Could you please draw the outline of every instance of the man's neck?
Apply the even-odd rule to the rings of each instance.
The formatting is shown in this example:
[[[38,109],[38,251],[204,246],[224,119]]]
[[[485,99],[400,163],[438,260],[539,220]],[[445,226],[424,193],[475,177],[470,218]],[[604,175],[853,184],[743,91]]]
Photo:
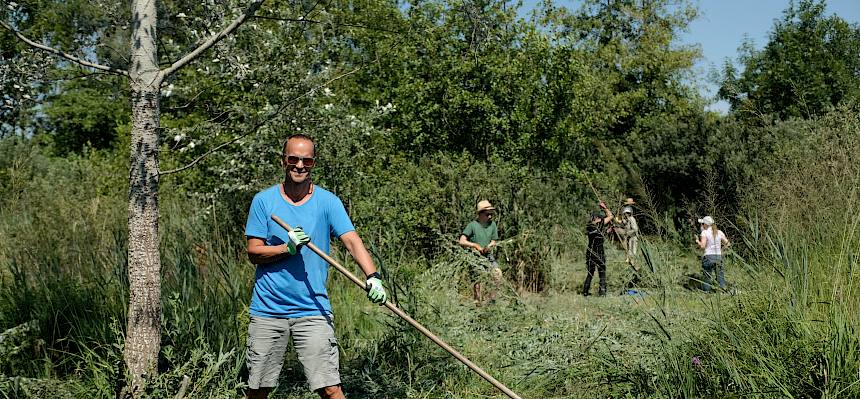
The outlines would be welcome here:
[[[300,202],[312,193],[312,182],[308,179],[301,183],[296,183],[286,179],[283,184],[284,193],[290,200],[296,203]]]

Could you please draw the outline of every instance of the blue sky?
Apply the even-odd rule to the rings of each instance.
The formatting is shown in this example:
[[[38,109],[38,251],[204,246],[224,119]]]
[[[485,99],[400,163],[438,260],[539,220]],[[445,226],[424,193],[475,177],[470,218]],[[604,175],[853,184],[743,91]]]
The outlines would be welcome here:
[[[782,18],[782,13],[790,4],[790,0],[691,0],[700,9],[700,16],[690,25],[688,30],[680,39],[681,44],[700,44],[703,58],[696,65],[697,82],[706,96],[714,96],[716,88],[708,79],[709,72],[713,69],[719,69],[727,57],[736,62],[737,50],[747,36],[752,40],[758,50],[767,42],[768,34],[777,19]],[[850,23],[860,23],[860,0],[827,0],[827,14],[836,14]],[[577,8],[581,2],[576,0],[556,0],[556,4],[573,9]],[[714,110],[725,112],[728,104],[721,102],[710,106]],[[524,9],[531,9],[538,0],[525,0]]]

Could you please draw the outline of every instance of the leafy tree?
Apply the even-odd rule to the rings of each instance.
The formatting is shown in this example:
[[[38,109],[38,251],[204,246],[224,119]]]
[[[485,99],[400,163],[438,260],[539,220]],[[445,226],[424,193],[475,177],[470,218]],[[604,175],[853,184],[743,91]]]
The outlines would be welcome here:
[[[129,121],[128,99],[125,94],[115,89],[114,82],[90,84],[91,80],[73,80],[63,85],[60,90],[47,96],[44,109],[44,120],[39,129],[52,136],[55,150],[60,154],[70,151],[81,151],[84,147],[101,148],[110,148],[117,133],[118,127],[127,125]]]
[[[755,51],[749,43],[741,49],[744,71],[739,73],[730,63],[724,70],[725,79],[718,94],[730,103],[732,111],[749,116],[773,115],[780,119],[795,117],[806,118],[821,114],[826,110],[847,100],[860,98],[860,26],[849,23],[835,15],[825,16],[826,1],[801,0],[787,7],[781,20],[777,21],[763,50]]]
[[[222,15],[238,14],[231,23],[221,28],[200,43],[194,43],[189,51],[177,59],[166,59],[165,68],[160,67],[158,32],[159,12],[156,2],[147,0],[133,0],[130,9],[113,13],[110,4],[103,4],[104,8],[79,2],[29,2],[21,6],[10,2],[0,15],[2,27],[21,42],[86,68],[127,78],[131,103],[130,169],[128,210],[129,246],[128,268],[130,297],[124,356],[131,378],[132,393],[139,395],[146,377],[155,373],[161,338],[161,287],[158,220],[160,101],[162,84],[165,80],[232,32],[257,11],[264,0],[254,1],[242,8],[225,4],[209,9]],[[110,63],[101,65],[89,55],[102,37],[111,38],[111,32],[121,31],[123,26],[128,30],[129,53],[117,52],[119,57],[127,61],[120,67]],[[220,19],[209,18],[200,21],[205,26],[215,27]],[[52,46],[55,43],[75,48],[76,55]],[[22,32],[31,22],[43,19],[51,22],[44,25],[37,24]],[[55,21],[68,21],[70,16],[73,23],[54,28]],[[90,46],[78,47],[74,45],[84,39]],[[112,18],[126,16],[127,25]],[[30,34],[47,44],[28,38]],[[93,11],[84,14],[81,10]]]

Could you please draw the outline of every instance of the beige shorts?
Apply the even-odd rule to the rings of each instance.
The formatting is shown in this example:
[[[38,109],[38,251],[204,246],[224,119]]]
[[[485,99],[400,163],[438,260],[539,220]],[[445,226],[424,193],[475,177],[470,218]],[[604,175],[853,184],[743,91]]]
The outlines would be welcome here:
[[[246,363],[249,371],[248,384],[251,389],[270,388],[277,386],[279,376],[290,337],[292,336],[293,345],[312,391],[325,387],[339,385],[341,382],[339,374],[339,352],[331,317],[314,316],[292,319],[281,319],[251,316],[248,335]]]

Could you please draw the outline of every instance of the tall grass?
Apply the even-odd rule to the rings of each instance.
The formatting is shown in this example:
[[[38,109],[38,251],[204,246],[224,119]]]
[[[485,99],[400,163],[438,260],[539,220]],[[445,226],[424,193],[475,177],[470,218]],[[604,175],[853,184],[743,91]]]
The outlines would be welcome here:
[[[568,203],[590,197],[573,183],[539,172],[527,177],[517,168],[478,162],[463,156],[432,156],[415,163],[395,160],[384,181],[326,182],[332,176],[319,176],[323,186],[338,186],[397,303],[423,324],[524,397],[860,397],[857,282],[860,217],[853,210],[860,205],[857,148],[858,114],[843,110],[816,121],[794,122],[780,128],[795,129],[804,140],[785,145],[751,191],[743,211],[734,221],[740,253],[729,261],[729,277],[737,292],[708,295],[689,289],[687,277],[701,269],[683,232],[672,219],[654,210],[643,218],[661,234],[642,238],[640,260],[646,272],[636,295],[624,294],[628,271],[620,248],[608,248],[610,298],[584,298],[576,294],[585,274],[582,208]],[[29,142],[2,141],[0,151],[0,397],[113,397],[123,378],[122,352],[127,300],[124,166],[107,152],[51,159]],[[241,221],[250,193],[238,192],[221,202],[190,199],[183,181],[165,181],[162,200],[163,328],[160,374],[147,388],[146,397],[173,397],[187,379],[186,397],[240,397],[244,386],[244,349],[253,268],[246,259]],[[373,305],[347,280],[333,273],[329,283],[340,345],[344,386],[352,398],[499,398],[499,393],[404,323]],[[474,202],[487,197],[498,207],[503,243],[496,252],[507,278],[496,305],[476,308],[470,300],[469,256],[454,244],[463,226],[472,218]],[[312,398],[295,356],[288,356],[275,398]],[[358,268],[337,244],[333,254],[349,268]]]
[[[748,294],[716,300],[710,319],[702,321],[704,329],[691,329],[685,343],[668,352],[665,395],[688,397],[734,395],[755,396],[830,398],[860,397],[860,321],[858,317],[857,250],[860,246],[858,206],[860,202],[860,158],[855,148],[859,143],[860,119],[849,106],[814,121],[791,121],[784,128],[797,130],[801,139],[787,143],[775,154],[772,168],[763,172],[747,198],[747,217],[740,220],[755,279],[741,289]]]

